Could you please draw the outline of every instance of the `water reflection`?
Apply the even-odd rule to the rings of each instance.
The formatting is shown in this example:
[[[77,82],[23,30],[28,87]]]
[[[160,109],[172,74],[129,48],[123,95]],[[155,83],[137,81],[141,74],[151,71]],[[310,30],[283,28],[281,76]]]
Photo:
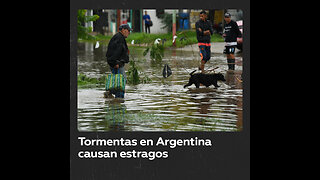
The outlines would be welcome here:
[[[106,113],[105,118],[105,127],[110,131],[121,131],[125,130],[125,125],[127,120],[125,115],[126,113],[126,108],[125,104],[124,104],[117,102],[117,98],[116,101],[110,101],[112,102],[107,101],[106,103],[107,105],[105,109]]]
[[[226,84],[237,89],[242,89],[242,71],[227,71],[226,76]],[[237,115],[237,119],[238,119],[236,123],[238,131],[243,129],[243,124],[242,119],[243,121],[242,114],[242,93],[241,96],[236,96],[236,99],[231,102],[230,102],[231,100],[230,98],[228,103],[229,103],[233,103],[237,105],[236,113]]]
[[[232,87],[238,89],[242,89],[242,71],[236,71],[228,70],[226,73],[225,80],[226,78],[226,84],[227,84]]]

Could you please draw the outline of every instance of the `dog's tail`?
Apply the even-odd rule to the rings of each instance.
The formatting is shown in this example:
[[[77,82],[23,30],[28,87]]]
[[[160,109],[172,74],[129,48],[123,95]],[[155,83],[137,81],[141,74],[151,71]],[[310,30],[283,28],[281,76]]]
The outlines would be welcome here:
[[[195,70],[190,73],[191,77],[195,71],[198,71],[196,70]]]

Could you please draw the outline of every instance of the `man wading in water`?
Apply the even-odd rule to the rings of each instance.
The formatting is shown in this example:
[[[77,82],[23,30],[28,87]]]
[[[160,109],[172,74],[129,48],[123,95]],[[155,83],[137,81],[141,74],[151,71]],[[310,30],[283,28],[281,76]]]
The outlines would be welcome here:
[[[201,63],[199,70],[201,70],[203,74],[204,72],[204,67],[208,60],[209,62],[211,55],[211,46],[210,42],[212,33],[213,35],[213,30],[211,22],[207,20],[207,15],[205,11],[201,11],[200,14],[200,20],[197,21],[195,25],[196,27],[196,31],[199,49],[200,49]]]
[[[129,63],[129,52],[125,38],[127,38],[132,30],[127,24],[122,24],[124,25],[119,26],[119,32],[114,35],[109,42],[107,51],[106,55],[108,64],[109,64],[111,72],[115,74],[121,73],[126,79],[126,75],[124,67],[125,63]],[[124,92],[115,92],[115,97],[118,98],[124,98]],[[106,92],[107,96],[111,94],[111,92]]]

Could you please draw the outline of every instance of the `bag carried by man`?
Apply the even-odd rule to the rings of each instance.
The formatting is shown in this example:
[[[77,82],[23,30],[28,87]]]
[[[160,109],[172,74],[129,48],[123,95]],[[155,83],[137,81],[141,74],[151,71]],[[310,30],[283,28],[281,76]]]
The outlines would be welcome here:
[[[106,79],[106,83],[105,87],[106,91],[114,92],[121,91],[119,92],[124,92],[125,90],[126,81],[125,77],[121,74],[120,73],[116,74],[110,73],[112,74],[107,75]]]

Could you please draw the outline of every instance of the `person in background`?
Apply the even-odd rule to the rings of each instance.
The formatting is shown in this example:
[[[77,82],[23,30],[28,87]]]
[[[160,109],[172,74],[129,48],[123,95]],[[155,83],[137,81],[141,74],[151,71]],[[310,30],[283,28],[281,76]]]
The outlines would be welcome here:
[[[224,18],[224,19],[226,23],[225,24],[223,36],[225,40],[225,48],[224,52],[227,56],[228,69],[231,70],[235,70],[235,57],[234,55],[237,44],[237,38],[243,37],[242,36],[241,31],[240,31],[238,26],[236,22],[232,20],[231,19],[231,14],[229,13],[225,13]]]
[[[125,63],[129,63],[129,52],[125,38],[126,38],[130,35],[130,31],[132,31],[128,24],[123,24],[119,26],[119,32],[114,35],[109,42],[107,51],[106,55],[108,64],[109,64],[111,72],[115,74],[121,73],[126,79],[125,69],[124,68]],[[124,92],[115,92],[115,97],[118,98],[124,98]],[[107,92],[108,95],[112,94],[110,93],[112,92]]]
[[[204,72],[204,67],[206,63],[210,60],[211,56],[211,43],[210,45],[211,36],[213,33],[213,28],[211,22],[207,20],[207,15],[205,11],[201,11],[200,14],[200,20],[197,21],[195,25],[199,49],[200,49],[201,63],[199,70],[201,70],[203,74]]]
[[[145,11],[145,16],[144,14],[143,18],[145,25],[145,31],[147,34],[149,32],[150,34],[150,22],[151,18],[150,17],[147,13],[147,11]],[[148,29],[148,32],[147,31]]]

